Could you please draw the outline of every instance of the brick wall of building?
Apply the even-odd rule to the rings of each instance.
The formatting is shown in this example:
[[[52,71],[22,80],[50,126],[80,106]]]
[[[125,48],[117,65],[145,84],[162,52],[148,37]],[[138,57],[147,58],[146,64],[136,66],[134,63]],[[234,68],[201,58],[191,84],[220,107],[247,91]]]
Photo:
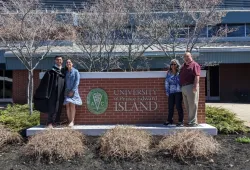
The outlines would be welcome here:
[[[81,79],[79,87],[79,92],[83,102],[83,106],[77,106],[75,124],[121,124],[128,123],[126,124],[145,123],[162,123],[167,120],[168,108],[168,104],[167,97],[165,94],[164,81],[166,80],[163,78],[143,78],[129,79]],[[157,96],[156,102],[158,107],[156,110],[148,111],[145,110],[141,111],[115,111],[115,102],[123,102],[114,100],[118,96],[114,94],[114,90],[118,90],[121,89],[132,90],[135,89],[135,90],[142,89],[155,90],[156,94],[152,95],[153,97]],[[89,91],[94,88],[99,88],[104,89],[108,96],[108,109],[102,114],[97,115],[89,112],[87,108],[86,99]],[[26,91],[26,83],[27,73],[24,72],[14,71],[13,75],[15,83],[13,83],[13,89],[16,93],[13,97],[14,102],[25,102],[25,93],[22,91]],[[200,95],[199,102],[198,119],[199,123],[205,123],[205,79],[203,76],[200,81]],[[46,124],[47,114],[41,114],[41,124]],[[61,120],[67,120],[64,107],[62,115]],[[132,108],[133,102],[128,102],[127,104],[128,110]],[[184,111],[185,122],[187,122],[187,113],[183,105]],[[39,81],[37,71],[36,76],[35,82],[36,86]],[[175,121],[177,121],[178,115],[175,110],[174,117]],[[140,96],[128,95],[127,98],[141,97]],[[148,94],[144,97],[150,97]],[[137,105],[140,103],[137,101]]]
[[[27,103],[27,96],[28,78],[28,71],[26,70],[13,70],[12,75],[13,73],[13,77],[12,94],[13,102],[22,104]],[[34,88],[35,90],[38,86],[40,81],[39,78],[39,72],[40,71],[36,70],[34,72]]]

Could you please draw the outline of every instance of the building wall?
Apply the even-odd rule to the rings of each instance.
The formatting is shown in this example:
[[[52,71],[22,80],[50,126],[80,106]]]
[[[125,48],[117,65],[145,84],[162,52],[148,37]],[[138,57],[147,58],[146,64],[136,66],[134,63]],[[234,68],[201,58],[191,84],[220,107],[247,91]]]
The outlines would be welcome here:
[[[220,72],[220,98],[222,102],[236,102],[237,100],[237,98],[235,94],[235,90],[238,89],[241,91],[246,92],[249,94],[247,98],[248,98],[247,101],[250,101],[250,80],[249,76],[250,70],[250,64],[220,64],[219,68]]]
[[[83,105],[77,107],[75,124],[80,124],[118,124],[126,123],[130,124],[141,123],[162,123],[167,120],[168,110],[168,105],[167,96],[165,95],[164,78],[143,78],[139,79],[81,79],[79,87],[80,95],[83,101]],[[156,94],[152,96],[157,96],[157,104],[158,108],[154,111],[135,111],[115,111],[115,98],[117,97],[113,92],[118,89],[156,89]],[[101,88],[107,92],[109,105],[105,113],[97,115],[89,112],[87,108],[86,101],[89,91],[94,88]],[[27,80],[27,72],[23,71],[13,71],[13,99],[15,103],[22,103],[26,102],[26,90]],[[200,81],[200,94],[198,115],[198,119],[199,123],[205,123],[205,77],[202,77]],[[41,114],[41,124],[46,124],[47,114]],[[37,87],[39,80],[39,75],[37,70],[35,73],[35,87]],[[65,107],[64,107],[61,119],[61,121],[66,121],[67,119],[65,112]],[[187,113],[183,105],[185,118],[185,122],[187,122]],[[177,123],[178,114],[175,110],[174,118]],[[128,102],[128,107],[131,108],[132,104]],[[125,96],[128,97],[136,97],[134,96]]]
[[[12,74],[13,74],[12,94],[12,98],[14,103],[17,103],[22,104],[27,103],[27,96],[28,78],[28,71],[26,70],[13,70]],[[34,72],[34,88],[35,90],[38,86],[40,81],[39,80],[39,72],[40,71],[36,70]]]

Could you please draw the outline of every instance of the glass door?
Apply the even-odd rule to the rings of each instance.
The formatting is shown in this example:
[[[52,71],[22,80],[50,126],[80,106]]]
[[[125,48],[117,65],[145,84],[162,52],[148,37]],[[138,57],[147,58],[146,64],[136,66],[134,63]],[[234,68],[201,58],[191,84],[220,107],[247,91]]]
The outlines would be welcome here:
[[[4,70],[0,70],[0,101],[5,102],[5,101],[7,102],[11,101],[12,95],[12,71]]]
[[[220,100],[220,96],[219,92],[220,94],[219,87],[219,66],[210,66],[212,67],[208,67],[206,79],[206,99],[209,101],[216,101]]]
[[[4,85],[5,87],[4,78],[4,71],[6,70],[0,70],[0,99],[3,99],[4,97]]]

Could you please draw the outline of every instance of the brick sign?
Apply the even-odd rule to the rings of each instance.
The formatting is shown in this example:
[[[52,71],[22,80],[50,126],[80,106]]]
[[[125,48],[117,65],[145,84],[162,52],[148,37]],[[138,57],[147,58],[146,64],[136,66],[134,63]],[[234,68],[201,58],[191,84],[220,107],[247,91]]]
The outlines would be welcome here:
[[[149,124],[156,123],[162,123],[167,120],[168,112],[168,99],[165,90],[165,82],[166,72],[160,71],[149,71],[145,72],[106,72],[100,73],[96,72],[92,73],[88,73],[84,72],[80,73],[81,78],[79,88],[79,93],[83,101],[83,106],[77,106],[75,121],[76,124],[141,124],[145,123]],[[26,97],[18,93],[20,91],[25,92],[27,86],[23,83],[27,79],[28,73],[23,76],[18,76],[20,75],[19,71],[13,71],[13,76],[15,79],[15,84],[13,81],[13,98],[14,102],[19,100],[26,102]],[[206,72],[202,71],[200,82],[200,91],[198,114],[198,123],[205,123],[205,80]],[[36,88],[39,83],[39,74],[35,71],[34,77],[34,81]],[[47,114],[41,114],[41,124],[46,124]],[[62,116],[62,120],[67,120],[66,112],[64,107]],[[184,105],[184,121],[187,122],[188,116]],[[174,120],[178,122],[178,115],[175,109]],[[18,97],[15,93],[19,94]]]

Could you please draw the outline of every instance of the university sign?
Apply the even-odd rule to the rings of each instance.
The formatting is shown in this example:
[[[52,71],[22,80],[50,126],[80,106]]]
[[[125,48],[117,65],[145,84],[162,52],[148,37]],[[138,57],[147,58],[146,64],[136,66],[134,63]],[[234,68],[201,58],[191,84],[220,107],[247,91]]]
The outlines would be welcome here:
[[[114,103],[109,103],[107,94],[103,89],[97,88],[91,89],[87,96],[87,107],[90,112],[94,114],[100,114],[104,113],[107,109],[109,104],[115,107],[111,109],[115,112],[131,112],[152,111],[156,111],[158,108],[156,89],[119,89],[113,90],[113,94],[112,95]]]

